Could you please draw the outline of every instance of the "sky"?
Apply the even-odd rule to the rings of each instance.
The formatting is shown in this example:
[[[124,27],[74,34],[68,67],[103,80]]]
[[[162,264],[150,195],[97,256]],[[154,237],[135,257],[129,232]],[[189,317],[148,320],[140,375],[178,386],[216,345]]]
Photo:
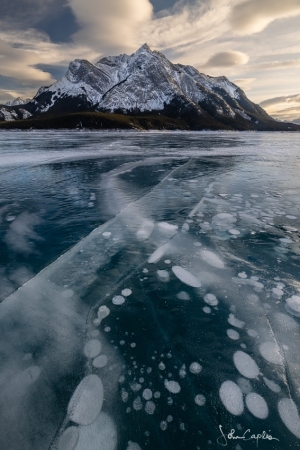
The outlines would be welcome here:
[[[172,62],[192,65],[201,72],[213,76],[224,75],[243,89],[250,100],[260,104],[274,117],[281,120],[292,120],[300,118],[300,0],[108,0],[1,0],[0,35],[0,104],[20,96],[31,99],[40,86],[48,86],[65,74],[70,61],[77,59],[86,59],[93,63],[107,55],[131,54],[146,42],[152,49],[164,53]]]

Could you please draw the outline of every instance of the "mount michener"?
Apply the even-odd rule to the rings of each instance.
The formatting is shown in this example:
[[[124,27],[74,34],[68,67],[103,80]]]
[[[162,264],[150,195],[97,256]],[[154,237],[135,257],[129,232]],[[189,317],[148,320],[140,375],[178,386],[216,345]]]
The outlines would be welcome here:
[[[0,107],[0,128],[39,129],[55,128],[126,129],[168,129],[197,130],[207,129],[240,130],[300,131],[300,126],[294,123],[278,122],[271,117],[259,106],[250,101],[242,90],[224,76],[212,77],[201,73],[193,67],[180,64],[173,64],[160,52],[152,50],[145,44],[131,55],[110,56],[101,59],[95,64],[79,59],[71,62],[65,76],[48,87],[41,87],[32,100],[19,98]]]

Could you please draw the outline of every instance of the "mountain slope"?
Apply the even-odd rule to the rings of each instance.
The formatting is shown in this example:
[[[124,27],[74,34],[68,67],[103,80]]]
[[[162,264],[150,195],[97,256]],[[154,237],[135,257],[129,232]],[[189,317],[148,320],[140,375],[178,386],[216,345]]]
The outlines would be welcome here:
[[[19,97],[11,101],[6,102],[6,106],[13,106],[22,105],[27,103],[31,101],[31,99],[29,98],[23,99],[25,98]]]
[[[187,128],[194,129],[210,128],[215,129],[276,129],[277,123],[259,106],[252,103],[241,89],[232,83],[225,77],[212,77],[202,74],[193,67],[179,64],[173,64],[162,54],[149,48],[146,43],[132,55],[109,56],[93,64],[85,60],[76,60],[70,63],[67,73],[64,77],[49,87],[41,88],[32,101],[22,106],[35,118],[45,116],[87,111],[94,112],[115,113],[138,116],[145,115],[162,115],[178,120],[183,120]]]

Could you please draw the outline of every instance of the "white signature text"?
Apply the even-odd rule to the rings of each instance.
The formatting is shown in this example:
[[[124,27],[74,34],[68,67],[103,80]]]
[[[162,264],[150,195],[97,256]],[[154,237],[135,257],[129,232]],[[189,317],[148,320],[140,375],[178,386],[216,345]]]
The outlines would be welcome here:
[[[222,446],[226,446],[228,445],[228,441],[233,440],[244,441],[248,441],[252,440],[256,441],[256,445],[258,448],[258,441],[261,440],[266,440],[270,441],[275,440],[279,441],[280,440],[276,438],[264,431],[260,434],[252,434],[250,429],[247,429],[243,434],[239,436],[235,434],[237,432],[233,429],[231,429],[229,433],[226,434],[223,430],[223,429],[222,425],[219,425],[219,429],[222,435],[218,437],[217,442]]]

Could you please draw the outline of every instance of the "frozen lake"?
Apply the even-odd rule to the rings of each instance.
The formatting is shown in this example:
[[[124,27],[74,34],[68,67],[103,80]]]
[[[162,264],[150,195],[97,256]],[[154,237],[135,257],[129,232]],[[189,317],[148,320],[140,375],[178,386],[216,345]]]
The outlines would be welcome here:
[[[0,137],[0,258],[0,362],[0,449],[7,450],[168,450],[252,449],[275,450],[300,448],[300,274],[299,270],[300,240],[300,142],[297,133],[191,133],[1,132]]]

